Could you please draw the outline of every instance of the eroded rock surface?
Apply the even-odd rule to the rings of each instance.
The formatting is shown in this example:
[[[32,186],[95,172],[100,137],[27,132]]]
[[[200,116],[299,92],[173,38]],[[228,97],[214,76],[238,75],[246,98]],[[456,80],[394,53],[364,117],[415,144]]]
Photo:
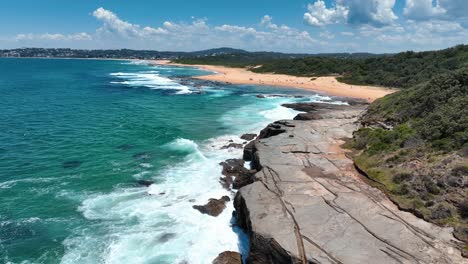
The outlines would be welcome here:
[[[201,212],[201,213],[210,215],[215,217],[221,214],[222,212],[226,207],[225,203],[231,200],[228,196],[224,196],[219,199],[215,199],[213,198],[209,199],[208,203],[204,205],[196,205],[192,206],[194,210],[195,209]]]
[[[236,252],[228,251],[227,251],[220,253],[213,261],[212,263],[215,264],[242,264],[242,258],[240,253]]]
[[[346,157],[344,151],[339,147],[343,142],[343,138],[350,137],[357,126],[355,122],[365,108],[362,104],[346,107],[324,106],[326,111],[320,110],[320,106],[313,105],[316,116],[310,121],[284,121],[276,122],[263,130],[259,137],[248,146],[244,156],[251,158],[253,169],[259,170],[255,175],[255,182],[241,188],[238,192],[234,202],[239,225],[247,231],[251,238],[251,252],[248,259],[251,263],[467,263],[458,248],[458,242],[453,236],[450,228],[443,228],[424,221],[409,213],[401,211],[379,190],[368,185],[362,181],[351,160]]]

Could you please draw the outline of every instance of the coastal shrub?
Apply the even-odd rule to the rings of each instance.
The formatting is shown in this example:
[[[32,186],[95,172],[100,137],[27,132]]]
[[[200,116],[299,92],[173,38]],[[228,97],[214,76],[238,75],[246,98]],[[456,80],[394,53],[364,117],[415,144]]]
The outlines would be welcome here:
[[[393,182],[398,183],[407,182],[405,181],[410,181],[413,177],[414,176],[410,173],[397,173],[393,178]]]

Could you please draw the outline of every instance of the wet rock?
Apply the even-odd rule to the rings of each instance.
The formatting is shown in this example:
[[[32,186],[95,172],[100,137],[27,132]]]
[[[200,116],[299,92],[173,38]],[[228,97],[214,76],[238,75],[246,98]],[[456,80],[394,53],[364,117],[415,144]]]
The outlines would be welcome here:
[[[219,199],[215,199],[213,198],[209,199],[208,203],[204,205],[196,205],[192,206],[194,210],[195,209],[199,211],[203,214],[207,214],[215,217],[222,213],[222,212],[226,207],[225,203],[231,200],[228,196],[224,196]]]
[[[223,167],[222,172],[223,175],[230,176],[236,175],[244,169],[244,160],[240,159],[229,159],[219,164]]]
[[[223,149],[235,148],[239,149],[243,147],[243,145],[238,143],[231,143],[227,145],[226,145],[220,148]]]
[[[83,162],[76,160],[72,160],[74,161],[69,161],[63,162],[62,166],[66,169],[70,169],[79,167],[82,163]]]
[[[240,253],[231,251],[226,251],[221,253],[213,260],[212,264],[242,264],[242,257]]]
[[[153,182],[155,181],[149,180],[137,180],[137,183],[142,186],[146,186],[147,187],[155,183]]]
[[[162,234],[162,235],[158,237],[158,242],[160,243],[164,243],[176,237],[176,234],[174,233],[166,233]]]
[[[231,184],[234,189],[238,189],[244,186],[253,182],[253,177],[256,171],[257,170],[250,170],[244,167],[244,160],[240,159],[229,159],[219,164],[223,166],[222,174],[226,176],[221,178],[221,183],[227,190]]]
[[[244,140],[248,140],[249,141],[254,139],[257,135],[258,134],[249,133],[248,133],[241,135],[241,137],[240,138]]]

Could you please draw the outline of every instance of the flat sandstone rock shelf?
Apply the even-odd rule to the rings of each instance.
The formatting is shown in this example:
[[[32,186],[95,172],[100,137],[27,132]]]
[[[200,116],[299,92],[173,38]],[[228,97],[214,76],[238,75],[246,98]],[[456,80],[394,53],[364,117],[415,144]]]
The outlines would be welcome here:
[[[252,160],[252,167],[257,170],[254,182],[241,188],[235,197],[235,207],[239,225],[247,231],[251,238],[251,251],[248,259],[249,263],[425,263],[467,263],[457,247],[458,241],[453,237],[451,228],[443,228],[424,221],[409,213],[400,211],[381,191],[368,185],[361,180],[351,161],[340,147],[345,137],[351,137],[353,132],[357,127],[356,119],[365,109],[364,105],[343,106],[323,105],[327,111],[320,111],[321,107],[313,104],[309,121],[299,120],[279,121],[270,125],[261,132],[258,138],[246,147],[245,157]],[[296,108],[302,106],[289,106]]]

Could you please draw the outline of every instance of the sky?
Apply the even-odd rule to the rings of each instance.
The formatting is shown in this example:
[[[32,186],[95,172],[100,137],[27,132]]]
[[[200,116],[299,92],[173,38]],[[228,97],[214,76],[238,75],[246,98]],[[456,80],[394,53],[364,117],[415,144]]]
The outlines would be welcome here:
[[[415,51],[441,49],[460,44],[468,44],[468,0],[264,0],[237,0],[233,1],[205,0],[90,0],[83,1],[68,0],[16,0],[0,2],[0,49],[27,47],[101,49],[118,49],[123,48],[168,51],[191,51],[222,47],[240,48],[251,51],[272,51],[302,53],[351,52],[390,53],[411,50]]]

